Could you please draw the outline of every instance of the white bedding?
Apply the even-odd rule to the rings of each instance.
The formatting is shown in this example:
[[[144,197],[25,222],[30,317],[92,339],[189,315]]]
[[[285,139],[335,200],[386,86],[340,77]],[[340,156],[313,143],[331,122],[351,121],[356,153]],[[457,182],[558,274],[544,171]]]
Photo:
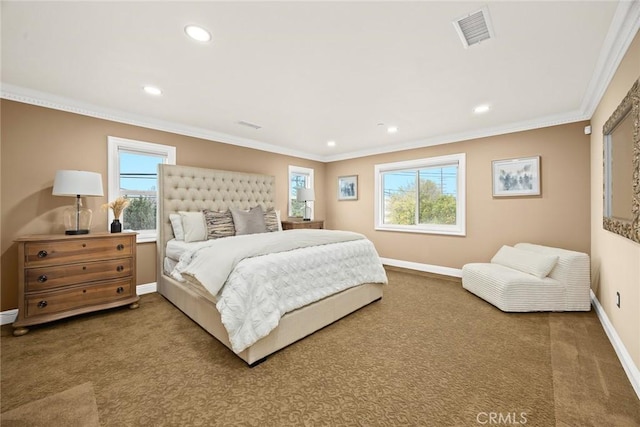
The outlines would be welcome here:
[[[333,294],[364,283],[387,283],[386,275],[373,244],[361,234],[328,230],[290,230],[285,232],[231,237],[209,241],[197,249],[184,252],[172,275],[179,280],[184,280],[184,276],[201,284],[217,298],[217,306],[234,351],[238,353],[268,334],[277,326],[282,315]]]

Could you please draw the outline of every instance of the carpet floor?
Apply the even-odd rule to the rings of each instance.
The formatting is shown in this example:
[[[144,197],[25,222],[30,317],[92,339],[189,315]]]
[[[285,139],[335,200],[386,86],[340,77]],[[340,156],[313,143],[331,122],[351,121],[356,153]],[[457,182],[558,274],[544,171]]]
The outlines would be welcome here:
[[[383,299],[364,308],[269,357],[267,361],[252,369],[157,293],[142,295],[139,310],[113,309],[35,327],[24,337],[12,337],[10,325],[1,327],[1,425],[32,425],[24,417],[49,407],[49,426],[73,424],[53,417],[60,412],[71,413],[72,408],[89,424],[96,416],[88,407],[94,406],[101,426],[397,426],[477,426],[494,424],[538,426],[640,426],[640,404],[594,312],[506,314],[462,289],[460,282],[391,270]],[[57,395],[56,405],[31,406]],[[85,400],[71,392],[83,385]]]

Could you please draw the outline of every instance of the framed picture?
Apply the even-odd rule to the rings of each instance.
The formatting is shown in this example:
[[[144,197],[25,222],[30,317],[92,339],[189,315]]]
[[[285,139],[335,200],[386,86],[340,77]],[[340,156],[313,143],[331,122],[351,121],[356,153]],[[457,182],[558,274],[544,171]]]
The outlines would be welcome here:
[[[338,177],[338,201],[347,200],[358,200],[358,184],[357,175],[353,175],[351,176],[346,176]]]
[[[532,156],[534,157],[500,160],[496,160],[492,162],[493,177],[493,197],[499,197],[526,196],[535,196],[541,194],[540,181],[540,156]]]

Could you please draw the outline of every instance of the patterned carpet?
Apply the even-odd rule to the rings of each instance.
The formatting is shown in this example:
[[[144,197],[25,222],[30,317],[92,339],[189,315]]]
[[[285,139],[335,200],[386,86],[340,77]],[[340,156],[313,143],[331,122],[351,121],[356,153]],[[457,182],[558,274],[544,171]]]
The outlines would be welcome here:
[[[156,293],[142,296],[139,310],[116,309],[36,327],[23,337],[12,337],[10,325],[2,327],[1,352],[1,413],[6,412],[87,383],[91,384],[101,426],[177,426],[182,425],[241,426],[474,426],[489,425],[491,419],[508,425],[547,426],[640,426],[640,404],[594,313],[506,314],[465,291],[459,282],[389,270],[390,283],[382,300],[366,307],[270,357],[266,362],[252,369]],[[75,398],[68,405],[79,407],[82,402]]]

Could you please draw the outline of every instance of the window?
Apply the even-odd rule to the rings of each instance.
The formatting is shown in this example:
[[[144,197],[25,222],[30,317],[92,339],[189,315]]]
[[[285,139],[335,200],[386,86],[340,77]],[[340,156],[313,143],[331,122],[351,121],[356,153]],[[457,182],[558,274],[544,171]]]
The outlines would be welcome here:
[[[294,166],[289,165],[289,198],[288,217],[297,217],[301,218],[304,217],[305,202],[297,201],[297,188],[314,188],[313,180],[314,170],[309,168]],[[311,209],[311,219],[313,219],[313,201],[309,201],[308,204]]]
[[[375,229],[380,230],[414,232],[457,235],[465,235],[465,169],[466,157],[464,153],[452,155],[421,159],[403,162],[375,165],[376,204]]]
[[[157,217],[157,208],[158,164],[176,164],[176,151],[175,147],[114,137],[109,136],[108,141],[108,190],[109,202],[120,196],[124,196],[130,200],[129,206],[124,210],[122,221],[124,230],[133,230],[138,232],[137,241],[142,242],[156,241]],[[112,212],[109,210],[109,223],[112,219]]]

